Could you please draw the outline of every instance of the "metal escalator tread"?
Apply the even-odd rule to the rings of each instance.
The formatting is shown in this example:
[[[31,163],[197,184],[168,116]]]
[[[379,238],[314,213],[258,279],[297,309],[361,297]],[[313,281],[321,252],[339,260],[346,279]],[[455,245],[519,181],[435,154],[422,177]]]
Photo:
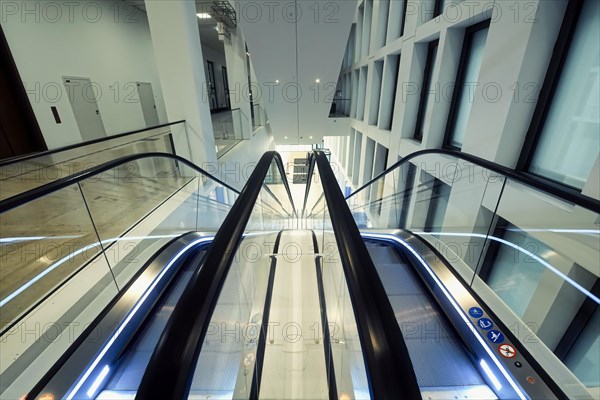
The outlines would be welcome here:
[[[421,388],[440,388],[485,385],[484,381],[465,352],[460,341],[441,314],[437,306],[413,271],[411,267],[400,261],[400,257],[396,250],[391,247],[368,243],[367,247],[380,276],[401,329],[413,363],[418,383]]]
[[[193,267],[190,262],[181,273],[172,289],[164,297],[163,303],[159,306],[158,311],[154,314],[142,333],[137,337],[119,362],[117,371],[113,374],[110,380],[104,388],[105,391],[130,392],[136,392],[153,351],[170,316],[172,311],[175,306],[193,273]]]

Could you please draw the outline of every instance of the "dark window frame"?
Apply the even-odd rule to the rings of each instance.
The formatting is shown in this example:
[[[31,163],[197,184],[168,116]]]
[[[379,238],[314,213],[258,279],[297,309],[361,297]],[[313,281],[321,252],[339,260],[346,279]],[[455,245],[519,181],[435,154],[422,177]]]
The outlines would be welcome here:
[[[403,9],[401,17],[401,26],[399,39],[403,37],[405,32],[406,18],[407,10],[408,0],[403,0]],[[389,0],[392,1],[396,1],[394,0]]]
[[[423,134],[422,130],[423,126],[427,101],[429,97],[429,89],[433,75],[433,72],[439,48],[439,39],[436,39],[428,43],[426,62],[422,83],[421,90],[418,112],[417,113],[417,117],[413,139],[422,142],[423,138]],[[434,60],[433,56],[433,48],[436,47],[436,56]]]
[[[490,28],[491,19],[486,19],[465,29],[463,44],[452,97],[450,108],[448,115],[443,143],[443,148],[461,151],[461,149],[451,144],[451,139],[454,133],[454,125],[457,115],[459,101],[462,97],[464,92],[464,82],[467,64],[467,62],[471,56],[472,50],[471,46],[473,37],[476,32]]]
[[[599,306],[589,297],[587,297],[579,308],[561,339],[553,351],[558,358],[564,363],[570,354],[579,337],[583,334],[587,326],[592,319]],[[600,279],[596,279],[596,280],[590,291],[596,296],[600,296]]]
[[[417,168],[415,164],[408,162],[400,166],[400,172],[398,179],[398,186],[396,189],[398,195],[402,192],[402,197],[401,201],[402,205],[401,211],[398,217],[398,229],[407,229],[406,223],[408,219],[408,215],[411,201],[414,191],[416,194],[415,183],[417,176]]]
[[[591,298],[587,297],[575,313],[565,332],[564,332],[555,348],[550,350],[563,362],[566,360],[576,342],[583,333],[586,327],[599,307]],[[489,280],[491,273],[495,267],[502,244],[497,241],[493,241],[486,237],[487,247],[484,247],[485,253],[475,272],[486,285],[489,285]],[[509,221],[501,217],[497,216],[496,221],[492,223],[494,227],[491,235],[497,238],[504,239],[509,226],[512,225]],[[600,279],[597,279],[590,290],[595,296],[600,296]]]
[[[433,15],[432,19],[434,19],[441,15],[443,12],[443,1],[445,0],[434,0],[434,8]]]
[[[210,85],[209,90],[209,95],[210,107],[211,111],[218,109],[218,97],[216,87],[216,82],[214,68],[214,64],[211,60],[206,60],[207,66],[208,77],[207,78],[208,84]]]
[[[567,6],[550,62],[538,98],[529,128],[526,135],[516,167],[517,170],[530,174],[536,178],[545,181],[549,181],[564,186],[568,187],[581,193],[582,189],[574,187],[539,174],[530,171],[531,164],[537,147],[542,135],[545,123],[564,68],[577,26],[577,23],[583,7],[583,2],[579,0],[570,0]]]
[[[226,104],[225,105],[227,109],[231,109],[230,96],[229,85],[227,67],[225,66],[221,66],[223,84],[224,88],[225,100]]]

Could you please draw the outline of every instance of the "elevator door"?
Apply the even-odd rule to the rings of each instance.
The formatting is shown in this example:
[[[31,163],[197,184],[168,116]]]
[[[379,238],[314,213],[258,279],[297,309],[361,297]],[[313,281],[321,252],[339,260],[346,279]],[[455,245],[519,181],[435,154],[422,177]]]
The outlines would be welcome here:
[[[107,136],[106,134],[96,99],[95,90],[89,78],[63,77],[63,82],[66,89],[71,106],[83,141],[88,141]]]

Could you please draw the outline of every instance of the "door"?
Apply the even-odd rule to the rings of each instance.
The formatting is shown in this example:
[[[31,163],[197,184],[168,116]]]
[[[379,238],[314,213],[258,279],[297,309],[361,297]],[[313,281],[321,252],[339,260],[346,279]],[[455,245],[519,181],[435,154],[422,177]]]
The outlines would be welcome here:
[[[218,107],[217,101],[216,86],[214,70],[214,66],[213,62],[207,60],[208,78],[209,95],[210,103],[210,111],[217,109]]]
[[[88,141],[104,137],[106,134],[95,96],[95,90],[89,78],[67,77],[63,77],[63,82],[80,132],[82,137],[83,141]]]
[[[224,66],[222,66],[222,74],[224,91],[225,99],[225,107],[228,109],[232,108],[231,107],[230,100],[229,85],[228,81],[227,68]]]
[[[137,82],[137,86],[139,99],[140,103],[146,126],[147,127],[151,127],[159,125],[159,120],[152,88],[151,83],[143,82]]]

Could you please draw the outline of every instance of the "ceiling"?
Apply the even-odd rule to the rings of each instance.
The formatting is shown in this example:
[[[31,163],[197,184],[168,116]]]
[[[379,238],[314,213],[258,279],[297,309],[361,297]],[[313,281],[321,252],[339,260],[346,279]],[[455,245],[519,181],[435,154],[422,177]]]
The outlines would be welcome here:
[[[348,118],[329,118],[331,100],[335,92],[350,30],[356,10],[356,0],[301,1],[283,0],[273,3],[274,11],[269,19],[266,8],[261,18],[253,19],[250,9],[258,4],[253,0],[237,0],[238,8],[243,11],[238,13],[239,25],[242,27],[258,82],[263,88],[261,105],[266,107],[268,116],[277,144],[299,144],[320,143],[323,137],[347,134],[349,130]]]
[[[253,0],[237,0],[235,6],[239,26],[242,27],[258,82],[265,96],[260,103],[266,110],[273,133],[278,144],[301,144],[320,143],[323,137],[347,134],[349,125],[347,119],[329,118],[332,97],[335,91],[350,30],[356,11],[357,0],[339,0],[317,1],[284,0],[260,3]],[[215,28],[216,19],[198,19],[201,41],[205,45],[224,53],[224,47]],[[209,12],[213,0],[195,0],[197,13]],[[123,0],[141,9],[145,10],[144,0]],[[262,18],[252,18],[252,11],[258,8],[262,9]],[[273,98],[268,94],[275,88]],[[300,12],[294,16],[294,9]],[[270,7],[274,12],[269,16]]]

